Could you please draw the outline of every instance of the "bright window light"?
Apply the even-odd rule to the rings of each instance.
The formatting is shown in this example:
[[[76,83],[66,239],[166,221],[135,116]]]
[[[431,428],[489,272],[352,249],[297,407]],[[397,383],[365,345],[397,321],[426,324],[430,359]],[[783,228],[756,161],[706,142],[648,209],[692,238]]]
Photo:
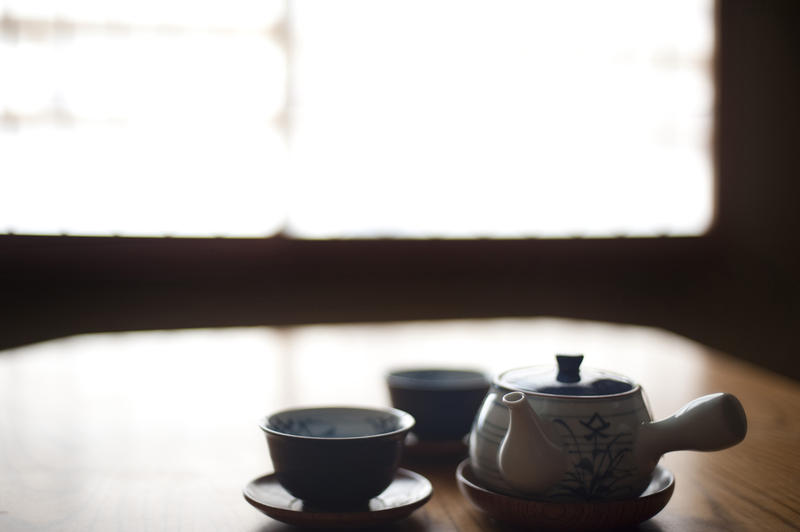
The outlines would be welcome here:
[[[230,0],[200,5],[184,0],[137,2],[0,0],[0,182],[0,233],[265,236],[281,230],[297,238],[411,237],[428,238],[700,235],[709,227],[713,214],[713,172],[710,152],[713,100],[711,65],[714,43],[713,0],[652,1],[591,0],[535,1],[305,0],[301,2]]]
[[[186,0],[37,2],[29,0],[6,1],[0,12],[0,171],[4,192],[0,197],[0,231],[93,235],[262,236],[274,233],[285,221],[286,145],[278,119],[284,107],[286,87],[286,49],[274,36],[284,19],[284,2],[273,0],[230,0],[197,3]]]

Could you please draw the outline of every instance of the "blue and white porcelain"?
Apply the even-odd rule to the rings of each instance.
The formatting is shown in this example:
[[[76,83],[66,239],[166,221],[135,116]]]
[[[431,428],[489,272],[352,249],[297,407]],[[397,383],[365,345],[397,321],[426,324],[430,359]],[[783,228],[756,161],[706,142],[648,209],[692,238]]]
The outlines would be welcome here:
[[[740,443],[746,434],[747,422],[741,403],[732,395],[721,392],[696,399],[668,418],[654,423],[641,387],[626,377],[605,371],[580,368],[583,355],[558,355],[558,367],[527,367],[504,372],[495,379],[476,418],[470,437],[470,461],[473,472],[485,488],[512,496],[555,501],[614,500],[635,498],[645,490],[662,454],[676,450],[714,451]]]
[[[393,482],[402,454],[405,438],[414,424],[414,418],[404,411],[387,408],[335,407],[286,409],[266,417],[260,425],[266,437],[277,480],[290,494],[314,506],[339,509],[365,505],[372,497],[377,496]]]
[[[407,413],[398,409],[347,407],[318,407],[310,408],[291,409],[275,413],[264,420],[262,427],[265,431],[309,438],[359,438],[379,436],[394,432],[410,430],[414,423],[414,418]]]
[[[425,443],[436,442],[450,442],[458,445],[452,448],[465,452],[464,438],[469,432],[477,412],[489,388],[489,379],[480,371],[463,369],[425,368],[393,370],[385,377],[393,406],[411,414],[417,420],[412,433],[421,444],[416,449],[422,449]],[[432,451],[437,446],[430,446]]]

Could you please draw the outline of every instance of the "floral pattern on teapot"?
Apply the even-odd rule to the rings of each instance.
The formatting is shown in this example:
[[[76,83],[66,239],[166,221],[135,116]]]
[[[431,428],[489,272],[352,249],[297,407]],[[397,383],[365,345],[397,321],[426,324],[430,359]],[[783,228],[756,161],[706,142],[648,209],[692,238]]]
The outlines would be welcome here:
[[[613,428],[611,423],[603,418],[599,413],[595,412],[589,419],[578,419],[578,426],[573,429],[569,422],[557,417],[552,422],[562,428],[566,436],[562,440],[573,461],[573,469],[567,473],[566,477],[554,490],[553,496],[562,495],[587,499],[628,497],[632,495],[631,486],[625,483],[634,475],[635,468],[624,466],[626,458],[632,455],[632,434],[628,432],[612,433]]]

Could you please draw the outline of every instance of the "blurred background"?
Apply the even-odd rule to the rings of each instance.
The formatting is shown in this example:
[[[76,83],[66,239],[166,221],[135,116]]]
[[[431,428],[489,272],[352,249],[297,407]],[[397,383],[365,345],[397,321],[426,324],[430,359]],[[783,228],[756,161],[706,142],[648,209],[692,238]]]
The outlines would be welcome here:
[[[515,316],[555,316],[659,326],[800,379],[793,331],[800,325],[797,237],[798,118],[800,9],[796,2],[754,0],[479,2],[229,0],[198,5],[180,0],[131,2],[0,0],[0,289],[3,294],[0,349],[83,332],[248,325],[275,325]]]

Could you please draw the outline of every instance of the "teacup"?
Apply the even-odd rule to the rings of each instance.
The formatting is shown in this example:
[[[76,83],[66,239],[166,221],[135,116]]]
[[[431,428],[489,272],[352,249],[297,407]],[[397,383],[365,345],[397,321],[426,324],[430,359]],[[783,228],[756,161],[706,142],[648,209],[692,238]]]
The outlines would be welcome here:
[[[407,369],[393,371],[387,375],[386,379],[393,407],[409,412],[417,421],[412,432],[421,441],[461,441],[469,432],[476,414],[489,388],[489,381],[482,372],[462,369]]]
[[[284,410],[265,417],[260,426],[265,433],[277,480],[290,494],[310,504],[323,507],[341,507],[365,504],[386,489],[392,482],[400,461],[405,437],[414,424],[414,417],[400,410],[388,408],[321,407]]]

